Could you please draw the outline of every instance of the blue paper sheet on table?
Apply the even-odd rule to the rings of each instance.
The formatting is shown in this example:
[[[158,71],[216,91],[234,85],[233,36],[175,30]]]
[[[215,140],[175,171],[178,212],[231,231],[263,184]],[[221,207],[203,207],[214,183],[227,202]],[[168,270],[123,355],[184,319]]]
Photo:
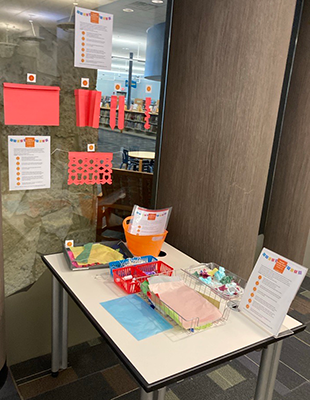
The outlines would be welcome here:
[[[165,331],[173,328],[173,326],[136,294],[134,294],[104,302],[100,303],[114,318],[138,340],[141,340]]]

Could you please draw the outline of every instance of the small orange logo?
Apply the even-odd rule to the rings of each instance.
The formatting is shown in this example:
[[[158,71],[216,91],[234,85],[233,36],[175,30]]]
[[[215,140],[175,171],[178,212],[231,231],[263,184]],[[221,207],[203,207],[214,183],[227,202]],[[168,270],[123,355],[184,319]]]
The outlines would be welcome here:
[[[35,138],[33,137],[26,137],[25,142],[25,147],[35,147]]]
[[[152,213],[153,214],[149,213],[148,216],[148,220],[155,220],[156,218],[156,214]]]
[[[99,13],[93,12],[91,12],[91,17],[90,22],[93,23],[99,24]]]
[[[70,242],[67,242],[67,246],[70,246],[68,247],[72,246],[72,242],[68,241]]]
[[[278,272],[282,274],[283,274],[284,271],[287,265],[287,262],[279,258],[276,263],[273,269]]]

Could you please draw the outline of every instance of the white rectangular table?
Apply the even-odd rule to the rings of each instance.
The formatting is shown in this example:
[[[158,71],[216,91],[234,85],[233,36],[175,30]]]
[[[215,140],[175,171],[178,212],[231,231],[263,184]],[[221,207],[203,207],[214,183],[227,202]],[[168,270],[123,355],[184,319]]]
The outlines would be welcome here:
[[[104,337],[121,360],[141,386],[141,399],[151,400],[155,391],[158,391],[158,400],[163,400],[166,386],[170,384],[228,361],[257,349],[263,349],[256,389],[255,400],[272,400],[273,391],[283,339],[293,334],[303,330],[305,326],[293,318],[286,316],[282,330],[284,335],[276,339],[264,330],[237,311],[231,311],[228,321],[223,325],[194,334],[189,334],[184,340],[172,340],[166,331],[140,341],[136,340],[127,330],[102,307],[99,303],[127,295],[114,284],[108,269],[73,271],[69,268],[62,253],[58,253],[41,257],[53,275],[53,321],[52,344],[52,375],[57,376],[59,369],[67,369],[67,338],[68,294],[71,296],[100,334]],[[198,262],[169,245],[164,243],[162,250],[167,254],[160,259],[175,269],[186,268]],[[104,274],[104,280],[98,279],[98,274]],[[206,347],[206,343],[212,344]]]

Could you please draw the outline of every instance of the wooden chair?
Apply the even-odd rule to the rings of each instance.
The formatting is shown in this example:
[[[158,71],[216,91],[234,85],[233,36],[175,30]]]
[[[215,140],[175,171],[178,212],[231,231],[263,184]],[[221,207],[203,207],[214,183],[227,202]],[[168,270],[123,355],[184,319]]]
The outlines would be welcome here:
[[[151,199],[153,174],[145,172],[113,168],[112,177],[112,185],[105,184],[101,186],[102,191],[101,195],[97,197],[97,222],[96,241],[122,239],[123,230],[122,225],[123,219],[130,215],[135,204],[147,208],[151,208]],[[112,234],[117,231],[120,234]],[[108,234],[110,231],[110,237]]]

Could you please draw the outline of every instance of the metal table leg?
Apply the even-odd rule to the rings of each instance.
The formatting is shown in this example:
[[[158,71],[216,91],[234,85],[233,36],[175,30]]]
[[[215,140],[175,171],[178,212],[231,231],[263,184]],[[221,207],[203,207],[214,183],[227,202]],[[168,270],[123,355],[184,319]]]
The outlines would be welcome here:
[[[53,275],[52,302],[52,367],[51,365],[52,376],[57,376],[59,369],[66,369],[68,361],[68,338],[67,340],[68,332],[68,295],[56,278]]]
[[[141,388],[140,400],[164,400],[165,398],[166,391],[166,387],[159,389],[156,391],[147,393]]]
[[[155,392],[145,392],[143,388],[141,388],[140,396],[140,400],[153,400],[154,396],[153,397],[154,393]]]
[[[270,373],[267,387],[266,388],[266,395],[265,399],[268,400],[272,400],[274,388],[275,383],[279,364],[283,341],[279,341],[274,344],[274,350],[272,364],[270,369]]]
[[[282,341],[278,341],[270,345],[266,348],[264,348],[262,353],[255,395],[253,400],[271,400],[273,393],[278,367],[281,351],[282,345]]]
[[[166,387],[159,389],[158,392],[157,400],[164,400],[165,398],[166,391]]]

